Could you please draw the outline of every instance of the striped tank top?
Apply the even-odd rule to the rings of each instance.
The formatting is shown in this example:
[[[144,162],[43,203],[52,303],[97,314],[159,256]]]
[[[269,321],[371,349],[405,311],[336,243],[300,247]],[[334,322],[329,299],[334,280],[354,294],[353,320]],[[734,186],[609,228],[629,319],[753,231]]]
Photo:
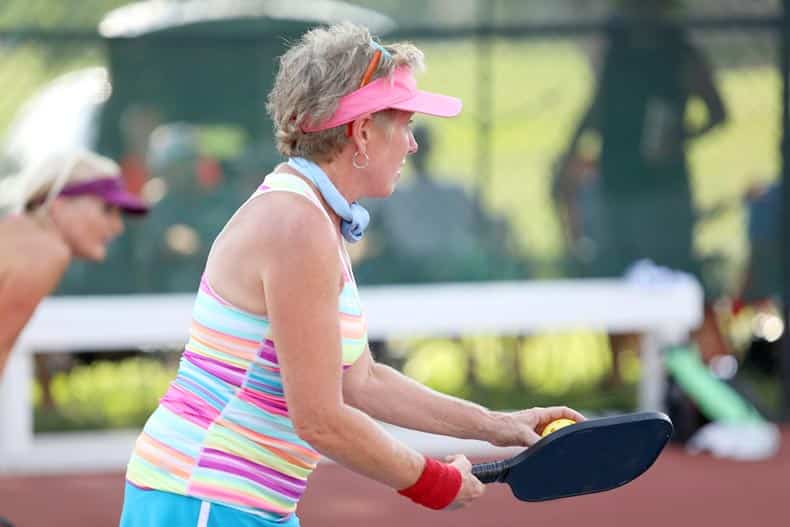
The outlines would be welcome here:
[[[230,506],[272,521],[287,521],[295,511],[308,477],[321,457],[310,445],[298,437],[289,416],[269,320],[235,307],[215,293],[204,277],[196,297],[188,340],[182,355],[177,375],[137,439],[127,470],[126,480],[137,487],[164,491]],[[362,355],[367,343],[366,325],[353,275],[339,243],[339,256],[343,262],[343,287],[338,300],[344,370],[349,367]],[[298,176],[276,172],[269,175],[248,201],[274,191],[292,192],[304,196],[326,213],[312,189]]]

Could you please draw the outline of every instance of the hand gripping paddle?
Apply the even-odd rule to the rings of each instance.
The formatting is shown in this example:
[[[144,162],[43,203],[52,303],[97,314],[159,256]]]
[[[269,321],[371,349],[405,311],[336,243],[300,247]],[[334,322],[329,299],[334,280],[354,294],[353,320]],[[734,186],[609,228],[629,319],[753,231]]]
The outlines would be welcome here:
[[[641,475],[653,464],[673,433],[672,423],[666,415],[656,412],[640,412],[636,413],[587,420],[560,429],[541,439],[531,447],[514,457],[504,460],[473,465],[472,472],[482,483],[504,482],[508,484],[516,498],[523,501],[543,501],[611,490],[626,484]]]

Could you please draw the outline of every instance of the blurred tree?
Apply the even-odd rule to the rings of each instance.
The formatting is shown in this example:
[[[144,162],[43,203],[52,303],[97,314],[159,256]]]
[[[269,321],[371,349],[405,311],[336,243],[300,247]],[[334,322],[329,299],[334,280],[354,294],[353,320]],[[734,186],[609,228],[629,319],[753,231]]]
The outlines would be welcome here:
[[[80,0],[76,2],[57,0],[3,0],[3,4],[0,10],[0,28],[7,29],[14,29],[22,27],[95,30],[102,17],[112,9],[130,3],[130,0]]]

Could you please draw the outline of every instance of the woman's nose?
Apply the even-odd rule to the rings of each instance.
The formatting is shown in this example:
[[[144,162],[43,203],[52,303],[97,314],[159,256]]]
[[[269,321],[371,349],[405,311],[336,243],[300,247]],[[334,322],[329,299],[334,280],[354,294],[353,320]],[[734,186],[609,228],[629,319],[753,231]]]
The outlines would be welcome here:
[[[413,132],[410,131],[409,136],[409,148],[408,152],[409,154],[413,154],[417,152],[419,148],[419,146],[414,137]]]
[[[122,217],[120,211],[116,210],[113,215],[112,221],[114,227],[114,231],[116,235],[120,235],[124,230],[124,225]]]

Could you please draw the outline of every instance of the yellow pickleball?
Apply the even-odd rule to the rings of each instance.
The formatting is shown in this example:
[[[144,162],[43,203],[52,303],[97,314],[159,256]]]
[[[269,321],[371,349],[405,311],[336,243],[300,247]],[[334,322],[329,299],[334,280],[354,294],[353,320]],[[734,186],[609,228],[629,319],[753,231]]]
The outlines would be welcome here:
[[[541,437],[544,437],[560,429],[570,425],[575,424],[575,421],[565,418],[561,418],[553,421],[546,425],[541,434]]]

